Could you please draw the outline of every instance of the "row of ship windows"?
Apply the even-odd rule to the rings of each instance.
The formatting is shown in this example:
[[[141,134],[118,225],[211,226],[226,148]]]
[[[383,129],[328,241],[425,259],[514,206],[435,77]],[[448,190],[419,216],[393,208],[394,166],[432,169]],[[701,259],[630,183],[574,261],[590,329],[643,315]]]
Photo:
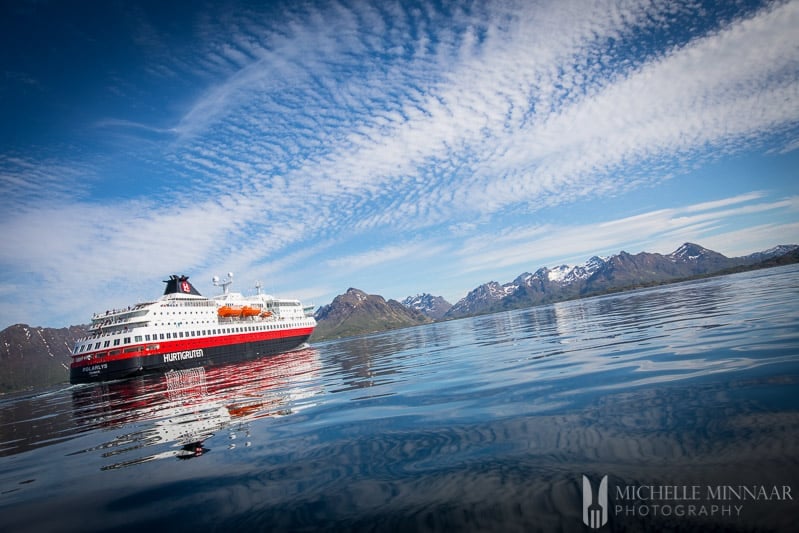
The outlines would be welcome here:
[[[178,300],[179,303],[171,302],[162,304],[162,307],[216,307],[218,303],[210,301],[196,301]],[[295,302],[287,301],[289,302],[276,301],[271,304],[282,307],[296,307],[301,306],[301,302]],[[229,303],[238,304],[241,302],[239,301],[232,301]]]
[[[265,325],[224,328],[218,329],[200,330],[174,333],[147,334],[143,336],[139,335],[133,337],[134,342],[146,342],[160,340],[168,340],[209,335],[227,334],[247,332],[262,331],[278,329],[277,325],[273,324]],[[81,353],[92,349],[96,350],[101,348],[107,348],[111,346],[112,341],[108,340],[107,341],[95,343],[93,348],[91,343],[83,345],[75,353]],[[113,339],[113,346],[119,346],[121,341],[124,344],[130,344],[132,337],[125,337],[124,339]]]
[[[174,300],[167,303],[162,304],[163,307],[216,307],[216,304],[214,302],[205,300],[201,301],[183,300]]]
[[[214,311],[209,309],[204,311],[167,311],[155,313],[152,314],[167,315],[175,315],[198,314],[208,314]]]

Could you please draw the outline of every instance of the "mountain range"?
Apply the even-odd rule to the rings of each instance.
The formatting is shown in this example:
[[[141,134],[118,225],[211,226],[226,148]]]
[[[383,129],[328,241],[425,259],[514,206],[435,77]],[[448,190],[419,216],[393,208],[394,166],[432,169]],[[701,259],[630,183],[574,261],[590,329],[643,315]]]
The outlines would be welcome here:
[[[351,288],[346,293],[335,298],[332,303],[319,309],[315,315],[318,325],[312,341],[381,331],[436,321],[453,319],[556,302],[734,271],[781,264],[778,258],[784,263],[799,262],[799,245],[783,245],[743,257],[730,258],[694,243],[686,243],[668,255],[644,252],[633,255],[624,251],[608,257],[591,257],[584,264],[573,266],[540,267],[534,273],[524,272],[510,282],[502,284],[492,281],[478,286],[452,306],[444,298],[426,293],[407,297],[401,303]],[[412,314],[403,314],[400,305]]]
[[[644,252],[633,255],[624,251],[608,257],[592,257],[583,264],[575,266],[540,267],[533,273],[525,272],[516,277],[513,281],[503,284],[493,281],[480,285],[451,307],[443,316],[445,320],[537,305],[666,283],[701,276],[718,274],[735,269],[746,269],[780,257],[785,257],[788,263],[798,261],[799,245],[781,245],[768,250],[741,257],[731,258],[693,243],[686,243],[668,255]]]

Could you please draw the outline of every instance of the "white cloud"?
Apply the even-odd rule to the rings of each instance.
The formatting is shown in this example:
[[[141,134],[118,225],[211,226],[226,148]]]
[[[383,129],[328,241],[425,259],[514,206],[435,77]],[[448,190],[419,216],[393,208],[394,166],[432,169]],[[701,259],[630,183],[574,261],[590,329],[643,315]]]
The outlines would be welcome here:
[[[741,255],[758,251],[764,244],[795,243],[799,238],[794,222],[754,226],[750,229],[740,229],[735,223],[737,218],[769,211],[787,213],[794,219],[799,211],[799,202],[796,198],[764,203],[750,203],[761,199],[762,193],[754,192],[714,201],[673,208],[665,208],[618,219],[566,226],[543,225],[531,228],[507,228],[499,235],[483,235],[468,240],[460,252],[459,267],[465,271],[488,272],[510,268],[529,269],[570,260],[580,262],[593,255],[607,255],[623,250],[633,253],[644,251],[668,253],[685,241],[694,241],[730,256]],[[768,225],[771,233],[765,233]]]
[[[568,203],[582,197],[607,194],[651,178],[630,166],[703,150],[710,144],[728,150],[730,141],[794,122],[799,112],[780,103],[797,90],[794,78],[768,82],[795,65],[795,39],[789,38],[797,6],[783,5],[673,49],[632,70],[607,73],[592,64],[608,37],[623,38],[637,26],[657,20],[650,8],[631,4],[626,12],[599,4],[590,8],[566,3],[494,13],[456,13],[450,23],[467,30],[442,35],[433,51],[425,55],[421,46],[411,60],[372,60],[369,55],[395,43],[405,45],[413,27],[434,31],[408,16],[390,21],[394,32],[380,33],[387,24],[378,11],[339,5],[332,23],[326,12],[305,12],[304,26],[297,17],[266,52],[206,93],[181,120],[180,130],[198,134],[219,126],[225,128],[262,117],[248,132],[270,134],[262,125],[278,119],[295,133],[269,142],[258,141],[229,158],[229,143],[187,142],[183,159],[197,162],[197,171],[223,175],[276,158],[296,167],[270,199],[274,217],[302,201],[323,208],[336,204],[342,208],[330,223],[363,231],[390,225],[403,229],[414,229],[468,216],[495,213],[520,202],[541,206]],[[343,63],[360,75],[335,82]],[[258,183],[275,177],[243,173],[244,182]],[[482,43],[473,38],[476,27],[486,29]],[[668,17],[671,5],[654,5]],[[628,176],[611,175],[623,164]],[[391,198],[391,209],[374,210]],[[307,119],[310,127],[297,130],[296,124]],[[259,38],[268,43],[273,35],[269,30]],[[349,57],[361,57],[357,69]],[[347,95],[343,110],[338,95]],[[746,48],[746,55],[728,51]],[[285,105],[299,96],[298,105]]]
[[[734,151],[742,145],[741,138],[755,138],[795,124],[799,116],[799,87],[795,74],[799,65],[796,33],[790,29],[799,23],[799,4],[784,4],[708,36],[691,42],[628,73],[621,72],[612,78],[603,76],[587,81],[581,95],[575,101],[549,113],[536,114],[533,124],[512,131],[498,141],[507,145],[500,157],[489,159],[481,173],[486,182],[482,187],[484,194],[471,196],[473,208],[495,211],[524,199],[565,203],[577,197],[626,187],[638,175],[635,164],[656,162],[662,157],[679,159],[714,146],[716,151]],[[620,179],[612,174],[623,166],[626,176]]]
[[[53,157],[44,157],[34,158],[10,153],[4,154],[0,153],[0,219],[12,217],[16,212],[34,209],[42,202],[57,199],[61,201],[71,201],[86,194],[93,177],[93,168],[87,162],[63,161]]]
[[[432,247],[425,243],[417,242],[386,246],[378,249],[374,249],[364,252],[341,257],[335,257],[327,260],[326,265],[339,271],[351,273],[354,270],[366,269],[380,264],[391,263],[395,263],[403,259],[411,257],[415,259],[436,255],[442,251],[438,248]]]

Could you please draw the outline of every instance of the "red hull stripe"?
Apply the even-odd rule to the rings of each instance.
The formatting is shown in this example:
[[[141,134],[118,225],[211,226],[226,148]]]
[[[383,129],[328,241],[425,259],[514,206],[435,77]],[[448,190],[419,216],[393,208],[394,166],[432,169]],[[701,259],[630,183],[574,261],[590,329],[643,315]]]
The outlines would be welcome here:
[[[138,357],[146,357],[177,352],[183,352],[200,349],[220,347],[246,343],[266,341],[290,337],[310,336],[313,331],[313,327],[237,333],[213,336],[155,341],[110,348],[73,356],[76,360],[71,364],[71,368],[78,368],[99,363],[123,360]],[[109,352],[121,350],[121,354],[109,355]]]

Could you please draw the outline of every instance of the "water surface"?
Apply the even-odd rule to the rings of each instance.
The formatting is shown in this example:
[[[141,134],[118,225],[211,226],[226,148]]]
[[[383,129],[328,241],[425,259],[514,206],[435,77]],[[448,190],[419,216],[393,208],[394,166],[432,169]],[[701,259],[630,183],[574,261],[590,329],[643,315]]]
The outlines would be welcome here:
[[[799,514],[796,501],[620,501],[616,487],[666,485],[790,487],[799,499],[799,267],[794,266],[709,279],[318,344],[304,350],[239,365],[172,373],[98,385],[65,386],[0,400],[0,531],[132,531],[150,527],[183,531],[275,530],[432,531],[589,531],[583,523],[582,474],[597,488],[600,477],[609,476],[611,506],[625,503],[634,513],[607,511],[609,520],[602,530],[794,530]],[[741,505],[739,513],[687,516],[687,506]],[[670,516],[656,515],[653,505],[671,506]],[[679,504],[686,515],[675,516]]]

